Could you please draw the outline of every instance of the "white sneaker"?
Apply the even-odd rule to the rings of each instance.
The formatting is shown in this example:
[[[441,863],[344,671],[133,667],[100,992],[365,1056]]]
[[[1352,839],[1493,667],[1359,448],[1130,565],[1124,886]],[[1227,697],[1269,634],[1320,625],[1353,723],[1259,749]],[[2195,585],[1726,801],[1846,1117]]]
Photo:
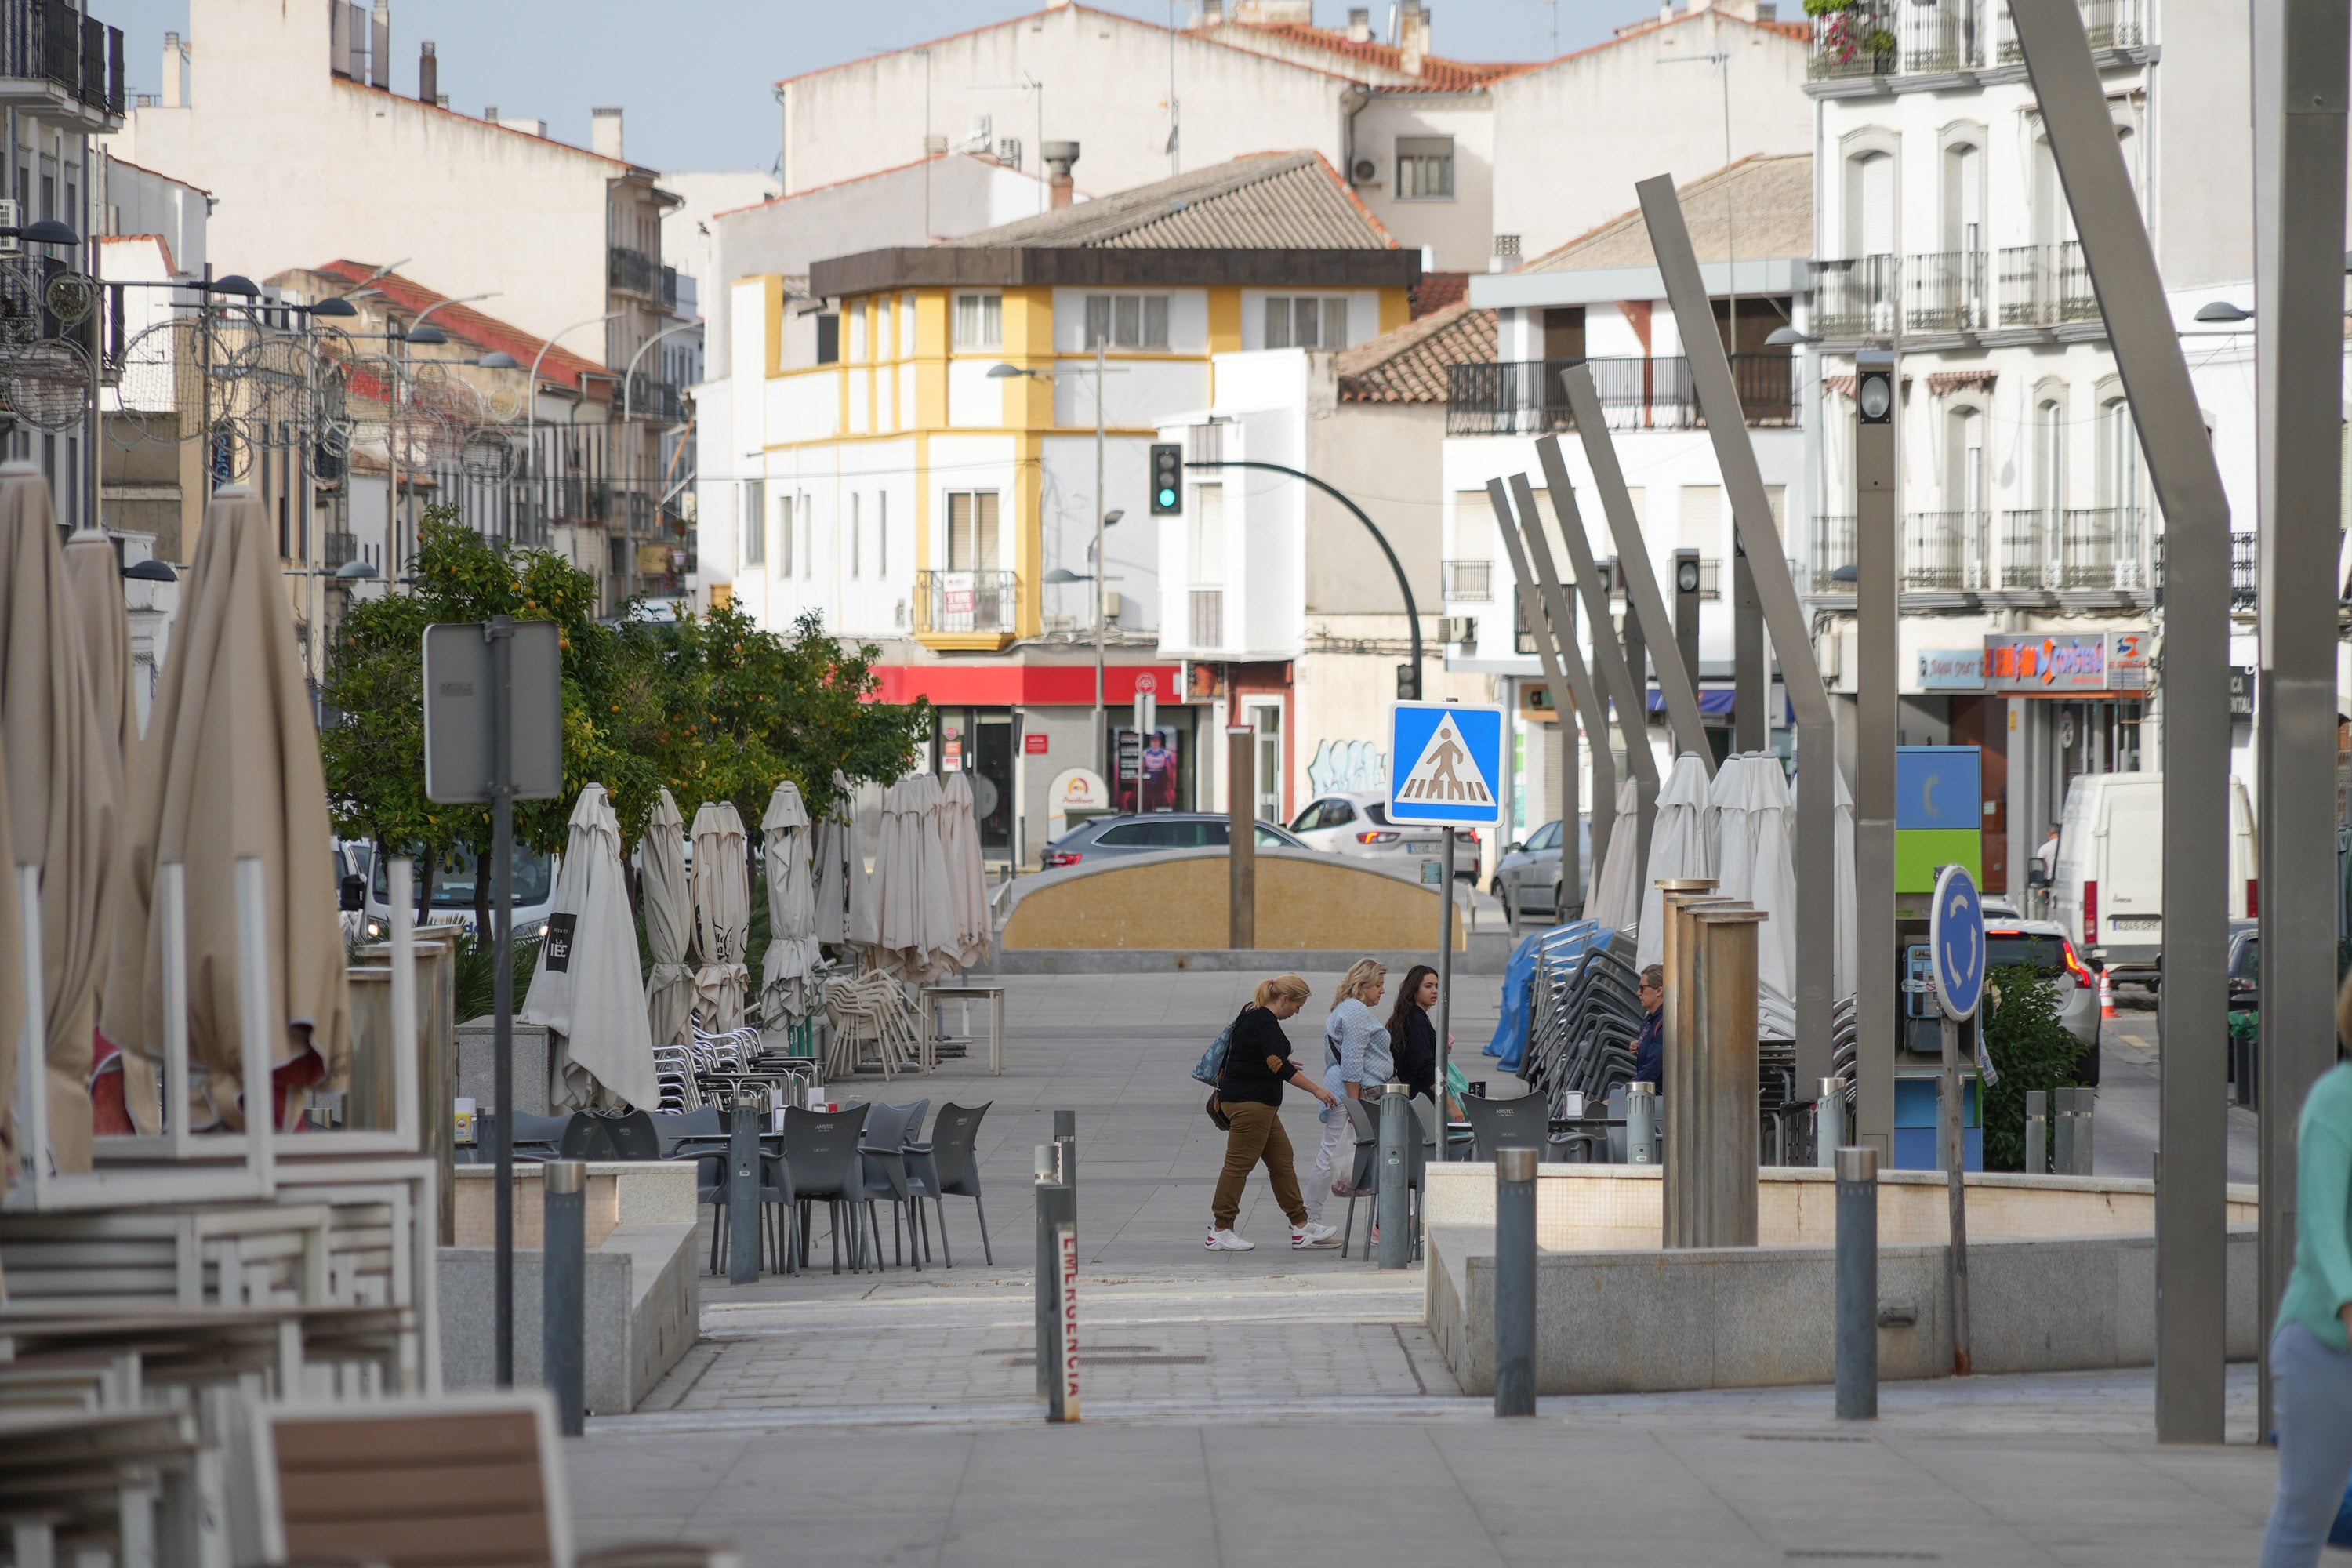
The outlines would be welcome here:
[[[1254,1249],[1255,1244],[1247,1240],[1230,1228],[1221,1229],[1212,1227],[1207,1234],[1203,1246],[1210,1250],[1246,1251]]]
[[[1300,1249],[1332,1247],[1339,1244],[1339,1234],[1336,1228],[1322,1224],[1310,1222],[1307,1226],[1292,1228],[1291,1246]]]

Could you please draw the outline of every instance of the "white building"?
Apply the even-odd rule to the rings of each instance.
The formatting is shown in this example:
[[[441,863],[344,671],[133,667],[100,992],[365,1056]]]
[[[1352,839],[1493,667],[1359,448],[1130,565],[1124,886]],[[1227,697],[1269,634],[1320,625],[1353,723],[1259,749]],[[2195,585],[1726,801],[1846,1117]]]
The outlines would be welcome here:
[[[1265,148],[1314,149],[1347,175],[1351,190],[1402,247],[1424,249],[1433,271],[1475,272],[1563,241],[1622,210],[1626,168],[1707,169],[1745,153],[1803,153],[1813,130],[1802,98],[1806,27],[1752,0],[1670,9],[1631,25],[1602,44],[1549,62],[1467,62],[1435,54],[1430,11],[1414,0],[1394,9],[1391,37],[1376,37],[1370,8],[1350,9],[1346,28],[1316,27],[1310,0],[1205,0],[1199,26],[1178,30],[1067,2],[908,49],[871,56],[782,81],[784,190],[795,194],[958,147],[992,151],[1018,167],[1035,167],[1036,143],[1074,139],[1088,148],[1083,182],[1096,191],[1119,190]]]
[[[1818,173],[1820,274],[1812,318],[1822,406],[1807,409],[1819,502],[1807,531],[1815,608],[1837,617],[1822,649],[1837,689],[1853,690],[1849,589],[1832,575],[1853,553],[1852,351],[1868,342],[1901,355],[1902,739],[1984,746],[1985,887],[2021,890],[2021,868],[2077,774],[2156,766],[2158,707],[2143,689],[2160,578],[2161,531],[2115,362],[2006,9],[1995,0],[1946,0],[1932,8],[1863,0],[1821,19],[1811,70],[1822,157]],[[2248,16],[2243,5],[2156,8],[2141,0],[2082,0],[2095,58],[2180,329],[2195,333],[2194,310],[2218,297],[2252,306]],[[2240,622],[2231,662],[2252,666],[2254,435],[2250,335],[2185,339],[2236,519]],[[2252,772],[2242,723],[2238,765]]]
[[[1657,582],[1670,584],[1675,551],[1696,550],[1701,563],[1700,686],[1717,756],[1730,742],[1732,522],[1712,444],[1696,404],[1683,352],[1686,331],[1669,310],[1643,217],[1635,210],[1508,274],[1472,279],[1471,303],[1497,316],[1494,363],[1455,364],[1443,454],[1444,613],[1470,634],[1449,650],[1448,669],[1495,676],[1516,720],[1514,831],[1518,839],[1555,815],[1564,734],[1542,679],[1540,662],[1521,632],[1517,584],[1486,488],[1489,479],[1528,474],[1548,525],[1559,529],[1534,445],[1542,435],[1558,435],[1594,558],[1606,563],[1618,555],[1559,376],[1580,361],[1591,369]],[[1801,156],[1748,158],[1678,188],[1716,317],[1709,327],[1728,348],[1776,518],[1783,521],[1808,493],[1794,361],[1766,338],[1801,317],[1812,226],[1812,160]],[[1580,807],[1593,809],[1589,737],[1574,761]],[[1663,764],[1672,759],[1667,734],[1656,721],[1651,738]],[[1564,582],[1571,571],[1563,545],[1552,549]],[[1579,606],[1580,645],[1589,647],[1591,630]],[[1662,701],[1653,687],[1652,713],[1662,721]]]

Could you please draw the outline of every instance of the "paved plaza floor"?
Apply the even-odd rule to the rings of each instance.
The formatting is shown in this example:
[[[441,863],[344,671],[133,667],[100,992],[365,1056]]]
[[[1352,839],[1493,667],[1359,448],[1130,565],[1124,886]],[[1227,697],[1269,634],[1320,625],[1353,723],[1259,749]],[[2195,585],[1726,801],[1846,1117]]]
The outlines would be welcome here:
[[[702,1339],[637,1414],[597,1420],[569,1450],[572,1503],[583,1545],[682,1539],[736,1542],[749,1564],[923,1563],[1318,1564],[1947,1563],[2248,1563],[2254,1554],[2276,1468],[2253,1444],[2251,1368],[2232,1368],[2231,1447],[2158,1447],[2147,1371],[1887,1384],[1876,1424],[1837,1424],[1826,1388],[1542,1400],[1536,1419],[1498,1423],[1487,1401],[1463,1397],[1423,1326],[1420,1271],[1384,1272],[1335,1251],[1294,1252],[1261,1176],[1254,1177],[1238,1227],[1261,1244],[1250,1254],[1208,1254],[1200,1244],[1222,1147],[1188,1069],[1259,975],[1179,973],[1012,978],[1007,1072],[950,1059],[935,1078],[856,1085],[859,1098],[992,1103],[980,1150],[993,1266],[984,1260],[972,1204],[950,1199],[947,1226],[956,1267],[832,1275],[820,1229],[814,1273],[739,1288],[705,1279]],[[1057,1108],[1077,1112],[1085,1393],[1082,1426],[1047,1427],[1034,1393],[1030,1169]],[[1465,1067],[1485,1077],[1500,981],[1465,978],[1454,1004]],[[1313,1060],[1335,975],[1311,975],[1317,1000],[1290,1027],[1299,1055]],[[1304,1173],[1318,1131],[1311,1102],[1293,1095],[1284,1112]]]

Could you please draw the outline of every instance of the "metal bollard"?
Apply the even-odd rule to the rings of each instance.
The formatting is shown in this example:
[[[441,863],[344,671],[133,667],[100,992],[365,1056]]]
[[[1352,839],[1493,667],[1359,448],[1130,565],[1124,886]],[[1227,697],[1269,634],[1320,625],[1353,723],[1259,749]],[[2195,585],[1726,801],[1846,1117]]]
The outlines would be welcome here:
[[[2048,1144],[2049,1121],[2047,1091],[2030,1090],[2026,1092],[2023,1161],[2024,1173],[2030,1174],[2044,1174],[2049,1173]]]
[[[542,1279],[542,1371],[565,1436],[580,1436],[584,1429],[584,1161],[555,1160],[541,1164],[543,1207]]]
[[[1835,1311],[1836,1416],[1840,1419],[1875,1419],[1877,1413],[1878,1352],[1877,1301],[1877,1156],[1874,1148],[1847,1146],[1836,1150]]]
[[[1658,1102],[1655,1085],[1637,1081],[1629,1085],[1625,1101],[1627,1130],[1627,1160],[1629,1164],[1648,1166],[1657,1164]]]
[[[2053,1149],[2053,1170],[2055,1174],[2071,1175],[2074,1173],[2074,1142],[2076,1128],[2074,1108],[2074,1089],[2062,1086],[2055,1090],[2055,1109],[2051,1119]]]
[[[1515,1147],[1496,1151],[1495,1300],[1495,1413],[1497,1417],[1531,1416],[1536,1414],[1537,1217],[1536,1213],[1537,1151]]]
[[[1409,1267],[1411,1255],[1410,1214],[1411,1138],[1418,1133],[1407,1102],[1408,1086],[1399,1083],[1383,1084],[1379,1118],[1377,1197],[1374,1213],[1381,1231],[1375,1257],[1378,1268],[1401,1269]]]
[[[1843,1080],[1833,1076],[1821,1079],[1820,1093],[1815,1107],[1816,1167],[1823,1169],[1835,1169],[1837,1150],[1847,1142],[1844,1114]]]
[[[1076,1422],[1079,1417],[1076,1286],[1076,1261],[1074,1187],[1058,1177],[1060,1144],[1039,1146],[1036,1151],[1038,1179],[1036,1186],[1038,1266],[1037,1286],[1037,1362],[1039,1394],[1047,1402],[1047,1419],[1055,1422]]]
[[[754,1100],[747,1096],[736,1098],[730,1110],[729,1156],[729,1235],[728,1256],[730,1284],[756,1284],[761,1259],[760,1169],[760,1111]]]
[[[2074,1090],[2077,1123],[2074,1141],[2075,1174],[2084,1176],[2095,1175],[2095,1143],[2094,1128],[2096,1089],[2084,1086]]]
[[[1050,1192],[1059,1184],[1059,1145],[1037,1145],[1034,1152],[1035,1274],[1034,1289],[1036,1394],[1039,1399],[1048,1399],[1054,1385],[1053,1348],[1058,1338],[1057,1295],[1058,1258]]]
[[[1055,1142],[1060,1152],[1059,1181],[1069,1189],[1072,1217],[1075,1224],[1075,1196],[1076,1185],[1076,1115],[1074,1110],[1061,1110],[1054,1111],[1054,1130]]]

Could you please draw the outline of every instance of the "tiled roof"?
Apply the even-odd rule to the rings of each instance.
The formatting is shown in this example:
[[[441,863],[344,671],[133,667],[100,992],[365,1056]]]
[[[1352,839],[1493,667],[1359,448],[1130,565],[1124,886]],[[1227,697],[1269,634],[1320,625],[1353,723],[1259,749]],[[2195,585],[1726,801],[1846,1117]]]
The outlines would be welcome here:
[[[1254,154],[943,242],[957,247],[1204,249],[1391,249],[1396,242],[1318,152]]]
[[[1396,45],[1350,38],[1346,32],[1296,23],[1252,23],[1236,21],[1230,25],[1340,57],[1352,64],[1405,75],[1402,52]],[[1528,62],[1470,62],[1425,54],[1411,88],[1384,83],[1382,91],[1412,90],[1454,91],[1472,89],[1503,77],[1536,68]]]
[[[540,380],[578,389],[583,374],[609,377],[613,374],[598,362],[542,340],[522,329],[460,303],[446,303],[447,297],[394,272],[376,277],[377,268],[364,262],[339,259],[316,269],[317,275],[351,289],[363,283],[375,291],[371,300],[406,314],[411,319],[437,305],[430,324],[481,351],[499,350],[516,358],[527,369],[538,359]]]
[[[1425,274],[1411,293],[1411,313],[1414,321],[1431,315],[1466,298],[1469,275],[1465,272],[1433,272]]]
[[[1335,366],[1342,403],[1444,403],[1448,395],[1448,367],[1456,363],[1495,362],[1497,353],[1497,313],[1492,309],[1475,309],[1464,300],[1339,353]]]
[[[1803,153],[1782,155],[1753,154],[1677,188],[1698,261],[1717,262],[1731,259],[1734,245],[1740,258],[1810,258],[1813,248],[1812,157]],[[1655,262],[1643,217],[1637,207],[1525,264],[1526,271],[1570,271],[1654,266]]]

